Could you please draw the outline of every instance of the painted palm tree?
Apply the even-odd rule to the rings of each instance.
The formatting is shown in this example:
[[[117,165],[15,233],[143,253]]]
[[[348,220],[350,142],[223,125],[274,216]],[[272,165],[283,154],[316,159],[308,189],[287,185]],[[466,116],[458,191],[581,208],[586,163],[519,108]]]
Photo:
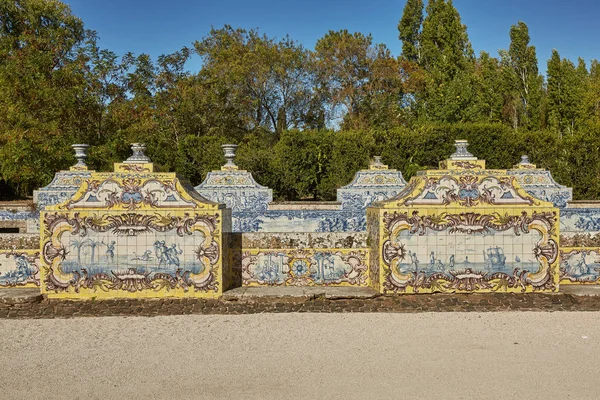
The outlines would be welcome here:
[[[71,240],[69,243],[69,247],[75,248],[77,251],[77,259],[78,265],[81,265],[81,250],[83,245],[85,241],[75,240]]]
[[[103,244],[102,242],[96,241],[90,238],[86,239],[87,240],[82,241],[81,246],[89,246],[91,249],[90,260],[90,264],[94,264],[95,252],[96,247]]]

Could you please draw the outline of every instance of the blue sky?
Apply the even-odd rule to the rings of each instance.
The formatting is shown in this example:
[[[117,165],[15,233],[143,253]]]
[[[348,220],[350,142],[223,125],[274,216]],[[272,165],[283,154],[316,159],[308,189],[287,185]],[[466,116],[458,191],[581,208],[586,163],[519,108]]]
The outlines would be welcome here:
[[[147,53],[154,57],[175,51],[205,36],[213,26],[218,28],[226,24],[247,29],[256,28],[271,37],[281,38],[287,34],[310,49],[329,30],[347,29],[372,34],[375,42],[386,44],[396,56],[400,53],[401,44],[397,37],[397,25],[406,0],[254,0],[250,1],[234,0],[171,0],[64,0],[84,22],[87,28],[96,30],[100,38],[100,45],[121,55],[128,51],[136,53]],[[541,71],[545,71],[547,60],[555,47],[561,55],[574,61],[581,55],[588,63],[592,58],[600,59],[600,0],[463,0],[453,1],[468,29],[468,35],[477,54],[484,49],[496,57],[498,49],[509,48],[509,27],[521,20],[529,26],[531,42],[536,48]],[[195,58],[186,65],[192,71],[197,71],[201,64]]]

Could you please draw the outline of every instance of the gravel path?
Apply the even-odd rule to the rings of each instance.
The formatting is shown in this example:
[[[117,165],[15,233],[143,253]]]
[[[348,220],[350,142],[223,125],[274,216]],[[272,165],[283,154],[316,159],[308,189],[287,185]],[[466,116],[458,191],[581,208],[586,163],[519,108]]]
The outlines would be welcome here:
[[[329,314],[196,315],[152,317],[111,317],[35,320],[0,320],[0,395],[2,399],[415,399],[565,399],[597,399],[600,349],[600,312],[572,312],[564,313],[513,312],[509,313]]]

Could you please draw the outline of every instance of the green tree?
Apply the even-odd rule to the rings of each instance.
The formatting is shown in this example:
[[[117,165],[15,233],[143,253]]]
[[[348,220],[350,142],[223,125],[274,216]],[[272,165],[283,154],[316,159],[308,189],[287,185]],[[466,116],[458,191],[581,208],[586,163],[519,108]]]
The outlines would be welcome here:
[[[420,63],[420,48],[419,44],[420,40],[420,32],[423,21],[423,0],[407,0],[404,8],[403,13],[398,25],[399,38],[402,42],[402,55],[406,60],[417,63]]]
[[[478,112],[475,92],[474,57],[467,33],[466,26],[462,24],[459,13],[454,7],[451,0],[430,0],[426,6],[427,15],[423,22],[422,32],[420,36],[420,65],[425,71],[425,90],[417,96],[418,111],[421,121],[455,122],[475,120]]]
[[[254,30],[235,29],[227,25],[221,29],[212,29],[209,35],[194,44],[196,52],[203,58],[203,69],[202,73],[225,82],[229,89],[243,99],[247,99],[247,110],[245,114],[248,128],[264,127],[278,133],[291,127],[302,127],[311,102],[312,94],[312,79],[310,53],[299,44],[288,37],[279,41],[260,34]]]
[[[587,124],[600,124],[600,63],[594,59],[591,63],[588,78],[583,104],[584,110],[584,116]]]
[[[402,95],[402,85],[398,61],[393,56],[384,44],[373,44],[371,35],[364,35],[360,33],[350,33],[346,30],[340,31],[330,31],[322,38],[318,40],[315,49],[315,68],[318,86],[316,91],[324,94],[324,98],[328,105],[328,119],[341,122],[335,123],[347,127],[361,127],[374,121],[382,121],[382,115],[395,117],[400,106]]]
[[[588,74],[584,62],[580,59],[578,68],[568,59],[561,59],[559,53],[554,49],[551,57],[548,63],[548,81],[547,88],[549,123],[551,128],[560,135],[569,134],[574,134],[584,114],[584,107],[582,100],[585,94],[585,88],[587,84]]]
[[[87,74],[89,55],[86,50],[86,41],[93,40],[93,33],[85,30],[82,21],[71,13],[69,7],[59,1],[49,0],[0,1],[0,174],[14,187],[19,195],[25,195],[50,180],[56,170],[66,167],[73,161],[69,144],[87,139],[95,129],[98,111],[93,89],[90,85]]]
[[[502,77],[502,68],[498,59],[490,56],[487,52],[481,52],[480,56],[477,63],[475,72],[477,79],[477,102],[480,108],[480,120],[487,122],[502,122],[502,112],[504,96],[503,94],[504,84]]]
[[[501,50],[500,54],[504,71],[504,76],[506,88],[505,93],[506,103],[505,114],[514,129],[522,126],[529,127],[540,127],[540,106],[543,88],[543,78],[538,72],[538,64],[535,47],[529,44],[530,40],[528,27],[524,22],[520,22],[516,25],[512,25],[509,32],[511,41],[508,51]]]

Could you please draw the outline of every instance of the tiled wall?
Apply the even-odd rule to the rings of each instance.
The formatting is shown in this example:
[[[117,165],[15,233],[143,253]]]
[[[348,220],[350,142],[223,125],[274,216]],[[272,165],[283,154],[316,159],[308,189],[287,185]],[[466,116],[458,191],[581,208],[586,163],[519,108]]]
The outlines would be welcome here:
[[[230,228],[230,222],[222,219],[231,217],[218,204],[206,202],[193,192],[188,192],[173,173],[153,173],[152,163],[116,164],[114,173],[93,173],[69,201],[56,205],[49,205],[42,213],[42,254],[41,265],[42,291],[50,297],[69,298],[164,297],[218,297],[229,283],[223,275],[222,233]]]
[[[560,267],[561,279],[561,284],[593,284],[600,283],[600,258],[598,253],[600,248],[600,209],[597,204],[575,204],[561,211],[561,237],[560,241],[561,247],[561,263]]]
[[[57,173],[51,184],[35,192],[36,209],[19,203],[0,205],[0,227],[18,227],[20,234],[0,234],[0,259],[0,286],[11,287],[40,284],[39,268],[42,264],[42,290],[59,298],[218,295],[224,288],[241,285],[368,285],[385,292],[555,290],[558,278],[562,284],[600,283],[600,204],[566,206],[572,195],[571,189],[557,184],[550,174],[525,160],[510,170],[486,170],[483,160],[442,162],[442,170],[423,172],[416,181],[423,183],[423,177],[436,182],[427,187],[411,181],[407,187],[401,173],[376,162],[367,170],[358,171],[350,185],[338,189],[337,203],[272,204],[272,191],[256,183],[250,173],[230,165],[209,174],[205,182],[194,189],[205,198],[226,204],[232,211],[214,205],[182,186],[171,174],[155,174],[150,163],[117,164],[114,173],[99,174],[79,166]],[[46,241],[41,262],[35,259],[39,244],[40,210],[47,209],[45,227],[54,226],[55,231],[44,233]],[[560,215],[560,272],[548,252],[556,253],[557,215]],[[391,223],[391,215],[407,212],[405,221]],[[497,187],[483,181],[500,175],[509,181],[496,181]],[[378,200],[388,205],[367,211],[367,207]],[[441,188],[452,188],[453,193],[440,193]],[[494,192],[495,205],[485,195]],[[477,178],[469,183],[463,180],[469,176]],[[520,201],[532,197],[532,205]],[[444,174],[453,179],[442,182]]]
[[[195,187],[196,191],[204,197],[212,201],[225,203],[232,210],[233,232],[366,232],[366,208],[374,202],[395,196],[406,184],[400,171],[390,170],[384,164],[371,164],[370,169],[358,171],[350,184],[337,190],[337,204],[333,207],[319,208],[317,203],[304,202],[304,206],[297,204],[273,208],[271,190],[256,183],[250,172],[238,169],[234,166],[224,166],[222,170],[210,172],[203,183]]]

